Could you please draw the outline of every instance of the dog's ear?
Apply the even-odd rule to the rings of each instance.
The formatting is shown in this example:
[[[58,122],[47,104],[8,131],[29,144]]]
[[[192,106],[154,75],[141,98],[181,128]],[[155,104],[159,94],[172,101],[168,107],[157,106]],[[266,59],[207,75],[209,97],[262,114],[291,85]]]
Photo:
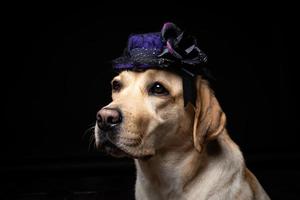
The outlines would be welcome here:
[[[194,145],[196,149],[200,152],[202,151],[204,142],[207,140],[211,140],[216,138],[220,133],[222,133],[225,128],[226,121],[226,117],[220,106],[218,101],[215,96],[207,81],[202,79],[201,77],[197,77],[196,83],[197,91],[197,95],[195,109],[195,113],[193,131],[193,135]]]

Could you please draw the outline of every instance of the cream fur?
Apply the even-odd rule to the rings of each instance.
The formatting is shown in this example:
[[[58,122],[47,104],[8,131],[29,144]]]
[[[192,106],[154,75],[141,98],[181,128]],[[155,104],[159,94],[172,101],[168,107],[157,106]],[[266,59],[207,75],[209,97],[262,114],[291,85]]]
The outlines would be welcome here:
[[[113,108],[117,107],[123,112],[124,120],[120,126],[119,133],[111,141],[121,150],[135,159],[137,171],[136,187],[135,191],[137,200],[216,200],[222,199],[227,200],[236,199],[249,200],[247,199],[265,200],[269,198],[253,174],[246,168],[242,153],[239,148],[230,138],[226,129],[226,117],[208,83],[200,77],[197,78],[197,99],[195,107],[190,104],[184,108],[181,78],[177,75],[163,70],[148,70],[144,72],[123,71],[119,76],[113,78],[122,84],[120,91],[114,92],[112,96],[113,100],[107,107]],[[149,95],[148,88],[154,82],[160,82],[169,92],[169,96],[157,96]],[[99,135],[101,132],[96,128],[95,135],[96,143],[101,143]]]

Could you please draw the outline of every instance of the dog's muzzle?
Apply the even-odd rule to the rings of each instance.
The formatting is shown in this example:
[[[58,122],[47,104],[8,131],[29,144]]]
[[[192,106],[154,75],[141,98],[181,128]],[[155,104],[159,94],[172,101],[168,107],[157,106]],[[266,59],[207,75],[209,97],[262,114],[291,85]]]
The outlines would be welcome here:
[[[118,135],[119,130],[119,126],[122,122],[122,114],[120,110],[116,108],[110,108],[104,107],[98,112],[96,116],[97,120],[97,125],[100,131],[99,134],[98,132],[100,139],[99,144],[98,144],[100,149],[104,150],[108,153],[114,156],[118,157],[122,157],[126,155],[126,153],[124,152],[115,145],[116,140],[116,136]]]

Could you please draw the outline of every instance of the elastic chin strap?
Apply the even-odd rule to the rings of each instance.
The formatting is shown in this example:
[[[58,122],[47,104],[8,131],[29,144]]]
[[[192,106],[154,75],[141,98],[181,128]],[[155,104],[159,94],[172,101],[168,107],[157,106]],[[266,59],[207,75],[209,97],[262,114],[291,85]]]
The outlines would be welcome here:
[[[187,73],[184,69],[181,74],[183,86],[183,93],[184,103],[184,107],[186,107],[189,101],[192,105],[194,105],[195,107],[197,93],[196,88],[195,81],[196,77],[194,74],[190,73]]]

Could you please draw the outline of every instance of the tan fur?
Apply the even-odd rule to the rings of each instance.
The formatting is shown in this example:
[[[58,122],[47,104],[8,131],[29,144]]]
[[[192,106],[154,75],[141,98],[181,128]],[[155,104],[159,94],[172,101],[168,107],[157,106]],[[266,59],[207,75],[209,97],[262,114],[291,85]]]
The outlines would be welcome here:
[[[200,77],[197,77],[197,99],[195,108],[189,103],[185,108],[183,102],[182,79],[177,75],[166,71],[150,69],[143,72],[124,71],[114,79],[122,83],[121,91],[112,93],[113,101],[107,107],[118,108],[122,111],[124,118],[118,134],[111,140],[116,146],[128,155],[134,158],[137,170],[136,195],[136,200],[171,200],[238,199],[248,200],[253,199],[263,200],[269,198],[253,174],[246,168],[242,154],[238,147],[229,136],[226,129],[226,117],[208,83]],[[157,81],[162,83],[169,92],[169,96],[152,96],[148,94],[148,85]],[[95,137],[99,144],[99,131],[96,126]]]

